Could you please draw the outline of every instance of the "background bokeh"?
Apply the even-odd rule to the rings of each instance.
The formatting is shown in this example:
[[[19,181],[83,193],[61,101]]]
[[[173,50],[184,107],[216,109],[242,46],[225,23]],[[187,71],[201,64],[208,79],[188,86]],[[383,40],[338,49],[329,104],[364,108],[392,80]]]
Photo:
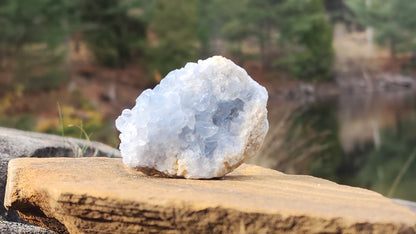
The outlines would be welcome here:
[[[117,148],[119,141],[114,121],[124,108],[131,108],[137,96],[145,89],[154,87],[169,71],[182,67],[187,62],[218,55],[226,56],[247,70],[250,76],[268,89],[270,98],[268,106],[271,127],[261,152],[249,162],[291,173],[314,175],[340,183],[372,189],[388,196],[416,201],[416,36],[416,0],[152,0],[30,0],[1,0],[0,5],[0,126],[43,132],[100,141]]]

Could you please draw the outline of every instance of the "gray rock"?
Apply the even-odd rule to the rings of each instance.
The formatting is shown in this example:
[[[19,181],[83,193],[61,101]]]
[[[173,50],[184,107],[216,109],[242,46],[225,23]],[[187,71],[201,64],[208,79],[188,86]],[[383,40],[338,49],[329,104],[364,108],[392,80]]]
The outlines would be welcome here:
[[[112,157],[121,157],[120,152],[116,149],[98,142],[84,140],[47,134],[23,131],[14,129],[0,127],[0,201],[4,201],[4,194],[7,177],[7,169],[8,161],[14,158],[25,157],[89,157],[93,156]],[[0,214],[3,220],[19,222],[23,222],[15,211],[8,211],[2,206],[0,206]]]
[[[39,227],[33,225],[20,223],[4,221],[0,221],[0,233],[11,233],[30,234],[34,233],[39,234],[56,234],[53,231]]]

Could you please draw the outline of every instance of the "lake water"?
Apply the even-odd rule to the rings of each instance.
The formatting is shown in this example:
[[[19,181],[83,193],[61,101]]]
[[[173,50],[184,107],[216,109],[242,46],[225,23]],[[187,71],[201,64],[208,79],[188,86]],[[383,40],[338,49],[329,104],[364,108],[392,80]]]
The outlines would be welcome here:
[[[286,107],[277,102],[269,102],[269,112],[270,130],[261,154],[250,162],[279,170],[287,173],[306,174],[328,179],[338,183],[371,189],[389,197],[416,201],[416,93],[395,92],[391,93],[356,96],[342,95],[338,97],[319,101],[294,107],[290,106]]]

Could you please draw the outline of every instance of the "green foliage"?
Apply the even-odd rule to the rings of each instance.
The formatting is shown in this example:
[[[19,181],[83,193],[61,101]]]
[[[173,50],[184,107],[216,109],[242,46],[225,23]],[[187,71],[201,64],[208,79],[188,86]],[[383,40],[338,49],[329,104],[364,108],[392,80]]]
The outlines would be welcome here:
[[[207,57],[222,52],[217,44],[218,40],[224,39],[227,40],[228,48],[235,48],[239,51],[236,52],[241,56],[241,43],[248,35],[248,26],[246,20],[247,9],[249,0],[230,0],[226,1],[222,0],[210,0],[208,1],[198,0],[198,35],[201,45],[201,53],[202,57]]]
[[[332,31],[325,18],[322,0],[302,0],[301,2],[292,0],[207,0],[158,0],[154,1],[136,0],[103,0],[99,1],[87,0],[62,1],[42,0],[34,0],[30,2],[22,0],[5,0],[0,3],[0,32],[2,36],[0,43],[0,59],[7,57],[16,63],[16,68],[23,76],[15,80],[19,84],[24,84],[27,89],[49,89],[55,87],[65,79],[63,61],[65,51],[71,39],[85,41],[99,64],[116,67],[121,67],[138,57],[147,66],[151,73],[164,75],[169,71],[183,66],[185,62],[194,60],[198,57],[205,57],[224,52],[224,48],[228,48],[229,54],[235,59],[253,55],[243,54],[243,44],[249,40],[256,40],[260,51],[258,57],[266,68],[270,68],[278,54],[280,59],[274,63],[286,69],[294,76],[311,80],[326,80],[331,78],[332,54]],[[77,37],[71,37],[76,32]]]
[[[260,59],[262,63],[265,67],[269,67],[272,60],[270,56],[277,49],[275,45],[279,40],[276,36],[272,39],[272,34],[280,33],[280,18],[283,16],[280,14],[280,10],[284,1],[278,0],[259,0],[261,1],[250,0],[248,6],[247,17],[247,23],[249,26],[250,34],[256,38],[260,48]]]
[[[242,50],[241,44],[243,41],[255,38],[260,51],[259,57],[264,67],[268,69],[271,65],[275,65],[286,70],[294,77],[314,81],[324,81],[333,79],[332,69],[333,61],[332,34],[332,27],[326,18],[324,6],[322,0],[246,0],[242,1],[232,0],[226,2],[218,0],[210,1],[216,10],[212,13],[217,16],[216,20],[221,27],[221,37],[228,41],[233,49],[234,54],[243,55],[237,52]]]
[[[325,16],[323,4],[321,0],[302,0],[301,2],[293,0],[286,0],[280,9],[282,17],[280,26],[281,38],[281,43],[283,47],[284,54],[283,58],[276,60],[276,65],[285,67],[297,78],[315,81],[325,81],[333,78],[332,69],[333,63],[332,32],[332,28]]]
[[[197,4],[196,0],[158,0],[156,9],[154,11],[151,23],[149,27],[154,36],[149,43],[147,49],[147,57],[149,58],[151,65],[151,69],[156,71],[165,76],[170,71],[182,67],[186,62],[196,60],[198,49],[197,24]]]
[[[414,39],[416,35],[416,17],[414,17],[414,12],[416,12],[416,1],[408,0],[392,0],[388,1],[380,0],[372,0],[370,3],[362,0],[349,0],[345,2],[355,14],[359,22],[367,27],[371,27],[375,29],[376,33],[376,40],[380,45],[389,46],[393,57],[399,52],[411,52],[415,53],[416,49],[416,40]]]
[[[0,40],[0,47],[3,53],[6,50],[12,53],[29,43],[45,43],[48,47],[53,48],[57,47],[65,38],[67,34],[67,29],[64,22],[61,21],[63,15],[66,15],[68,9],[71,5],[66,4],[67,0],[63,2],[50,0],[36,0],[32,1],[18,0],[2,0],[0,3],[0,21],[2,25],[0,29],[2,36]]]
[[[87,43],[98,63],[110,66],[122,66],[142,51],[143,44],[146,34],[146,25],[143,18],[146,14],[140,14],[141,8],[145,8],[143,2],[139,0],[123,1],[110,0],[94,1],[90,0],[84,1],[62,1],[40,0],[27,1],[23,0],[5,0],[0,3],[0,32],[3,36],[0,40],[0,57],[19,55],[23,60],[16,61],[17,65],[35,61],[39,61],[41,67],[49,65],[48,70],[63,62],[62,58],[72,33],[75,31],[82,32],[83,38]],[[45,56],[49,56],[55,64],[44,64],[37,58],[32,57],[41,53],[43,62]],[[32,75],[31,68],[23,73]],[[15,70],[26,70],[20,67]]]
[[[90,49],[93,53],[98,63],[109,66],[115,67],[119,67],[124,65],[132,59],[136,55],[141,53],[146,34],[146,24],[140,9],[142,3],[139,1],[130,1],[106,0],[95,1],[89,0],[80,0],[77,5],[74,22],[78,21],[79,30],[83,32],[83,38],[87,43]]]
[[[214,0],[197,0],[197,12],[198,16],[197,23],[197,30],[196,32],[201,45],[200,52],[201,57],[208,57],[213,54],[211,54],[211,47],[212,39],[215,39],[217,34],[216,30],[217,28],[216,15],[212,14],[213,10],[213,6],[212,1]]]
[[[67,38],[69,30],[68,24],[62,17],[68,14],[68,9],[73,6],[68,1],[38,0],[31,1],[19,0],[4,0],[0,2],[0,36],[0,59],[15,61],[7,69],[14,71],[16,85],[24,85],[25,89],[38,90],[50,89],[61,83],[65,78],[65,69],[61,65],[65,50],[63,44]]]

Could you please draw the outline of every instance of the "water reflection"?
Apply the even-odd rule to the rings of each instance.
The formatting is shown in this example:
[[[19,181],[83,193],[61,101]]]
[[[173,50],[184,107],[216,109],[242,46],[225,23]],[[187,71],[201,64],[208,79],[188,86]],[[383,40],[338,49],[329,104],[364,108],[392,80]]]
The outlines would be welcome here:
[[[416,159],[416,95],[412,93],[387,93],[382,95],[366,96],[350,98],[341,96],[338,100],[337,110],[340,133],[340,140],[343,150],[342,160],[337,168],[338,182],[346,184],[368,188],[389,196],[416,201]]]
[[[270,167],[287,173],[308,174],[327,179],[343,184],[367,188],[381,193],[387,196],[416,201],[416,95],[412,93],[393,93],[368,96],[342,96],[328,100],[323,100],[310,104],[293,107],[289,114],[285,115],[274,109],[282,109],[281,104],[269,104],[271,126],[268,138],[261,154],[250,162]]]

